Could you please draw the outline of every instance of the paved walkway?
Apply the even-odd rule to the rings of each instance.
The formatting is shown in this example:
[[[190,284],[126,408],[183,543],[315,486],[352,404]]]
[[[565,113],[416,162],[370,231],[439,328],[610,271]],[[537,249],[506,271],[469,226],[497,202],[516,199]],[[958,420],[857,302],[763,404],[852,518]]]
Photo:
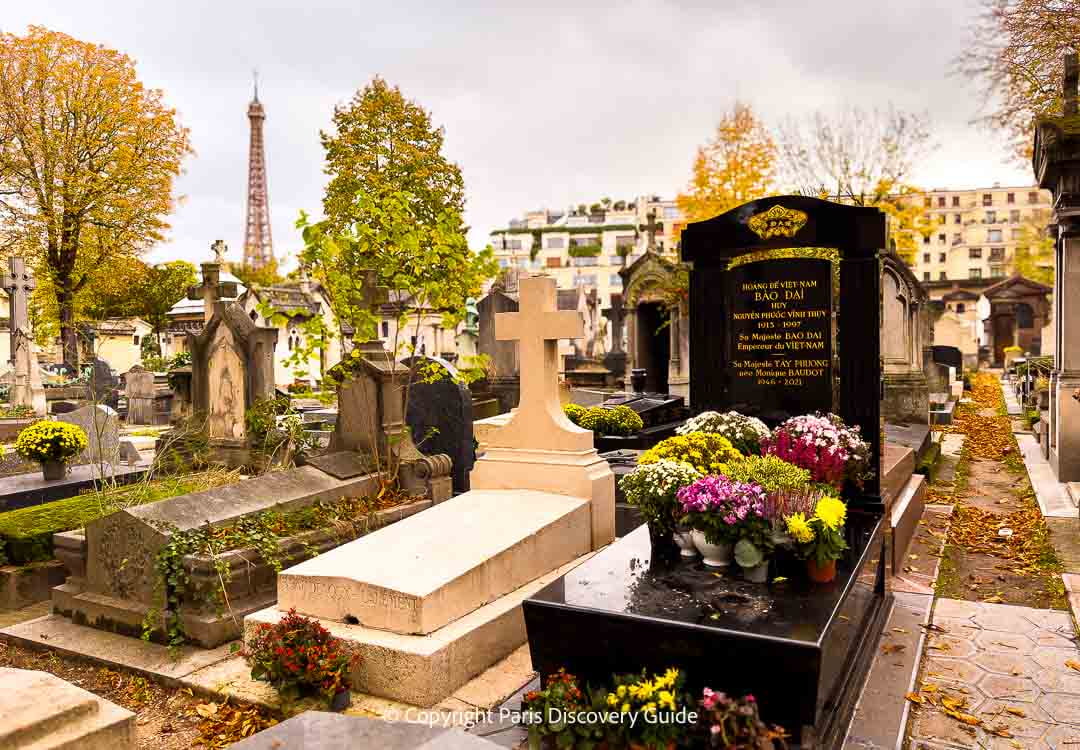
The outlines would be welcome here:
[[[1067,612],[939,598],[932,613],[932,623],[918,691],[923,703],[917,707],[911,727],[911,750],[945,748],[1032,748],[1059,750],[1076,750],[1080,745],[1080,671],[1068,665],[1074,662],[1080,668],[1080,654],[1071,616]]]

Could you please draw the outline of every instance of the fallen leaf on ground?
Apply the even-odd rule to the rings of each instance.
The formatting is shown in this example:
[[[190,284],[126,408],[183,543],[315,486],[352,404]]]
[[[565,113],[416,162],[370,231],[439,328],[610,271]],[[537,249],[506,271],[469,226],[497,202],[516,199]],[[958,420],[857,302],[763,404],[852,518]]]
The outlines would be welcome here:
[[[1005,711],[1015,716],[1023,718],[1026,717],[1026,712],[1022,709],[1014,707],[1005,707]]]
[[[919,704],[923,704],[925,702],[923,697],[915,693],[908,692],[905,696],[907,700],[913,703]]]
[[[1065,662],[1065,666],[1076,671],[1080,671],[1080,662],[1074,659],[1070,659]]]

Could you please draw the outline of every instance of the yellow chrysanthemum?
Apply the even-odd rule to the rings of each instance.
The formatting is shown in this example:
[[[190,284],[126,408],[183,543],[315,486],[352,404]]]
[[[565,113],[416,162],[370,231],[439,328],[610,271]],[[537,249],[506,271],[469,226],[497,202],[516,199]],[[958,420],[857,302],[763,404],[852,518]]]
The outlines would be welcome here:
[[[622,698],[626,697],[627,689],[625,685],[619,685],[617,689],[616,693],[619,698]]]
[[[658,705],[662,708],[674,711],[675,709],[675,705],[674,696],[672,692],[665,690],[658,691]]]
[[[835,531],[843,526],[846,518],[846,507],[844,503],[837,498],[826,495],[818,501],[815,511],[815,515],[829,529]]]
[[[796,542],[804,544],[814,541],[815,535],[803,513],[799,512],[787,517],[786,522],[787,531]]]
[[[608,693],[606,701],[609,706],[614,706],[618,703],[618,699],[616,695],[612,693]]]
[[[630,711],[630,705],[627,703],[623,703],[620,709],[622,713],[629,713]]]
[[[644,705],[643,710],[647,713],[655,713],[657,706],[655,702],[649,702]]]

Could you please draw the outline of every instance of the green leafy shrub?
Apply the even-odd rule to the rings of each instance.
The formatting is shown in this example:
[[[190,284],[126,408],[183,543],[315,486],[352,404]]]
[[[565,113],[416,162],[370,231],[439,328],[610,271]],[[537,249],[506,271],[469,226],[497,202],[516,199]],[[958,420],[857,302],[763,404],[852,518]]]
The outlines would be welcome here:
[[[25,459],[40,462],[51,460],[64,461],[76,455],[88,446],[88,439],[86,433],[76,425],[55,421],[39,421],[28,426],[21,431],[16,439],[15,448],[17,453]]]
[[[788,489],[795,489],[809,484],[811,480],[810,472],[770,454],[765,456],[750,455],[740,460],[726,463],[719,467],[720,473],[735,481],[756,483],[770,493]]]

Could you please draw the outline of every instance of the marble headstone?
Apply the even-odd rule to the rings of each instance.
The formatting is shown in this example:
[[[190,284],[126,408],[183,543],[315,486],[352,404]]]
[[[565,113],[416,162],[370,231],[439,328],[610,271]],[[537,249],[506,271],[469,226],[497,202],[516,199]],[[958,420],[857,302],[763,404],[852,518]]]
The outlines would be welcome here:
[[[119,419],[117,413],[112,409],[101,404],[84,406],[57,417],[57,421],[76,425],[83,429],[88,439],[88,447],[68,463],[74,464],[106,464],[113,467],[120,461],[119,436]]]

